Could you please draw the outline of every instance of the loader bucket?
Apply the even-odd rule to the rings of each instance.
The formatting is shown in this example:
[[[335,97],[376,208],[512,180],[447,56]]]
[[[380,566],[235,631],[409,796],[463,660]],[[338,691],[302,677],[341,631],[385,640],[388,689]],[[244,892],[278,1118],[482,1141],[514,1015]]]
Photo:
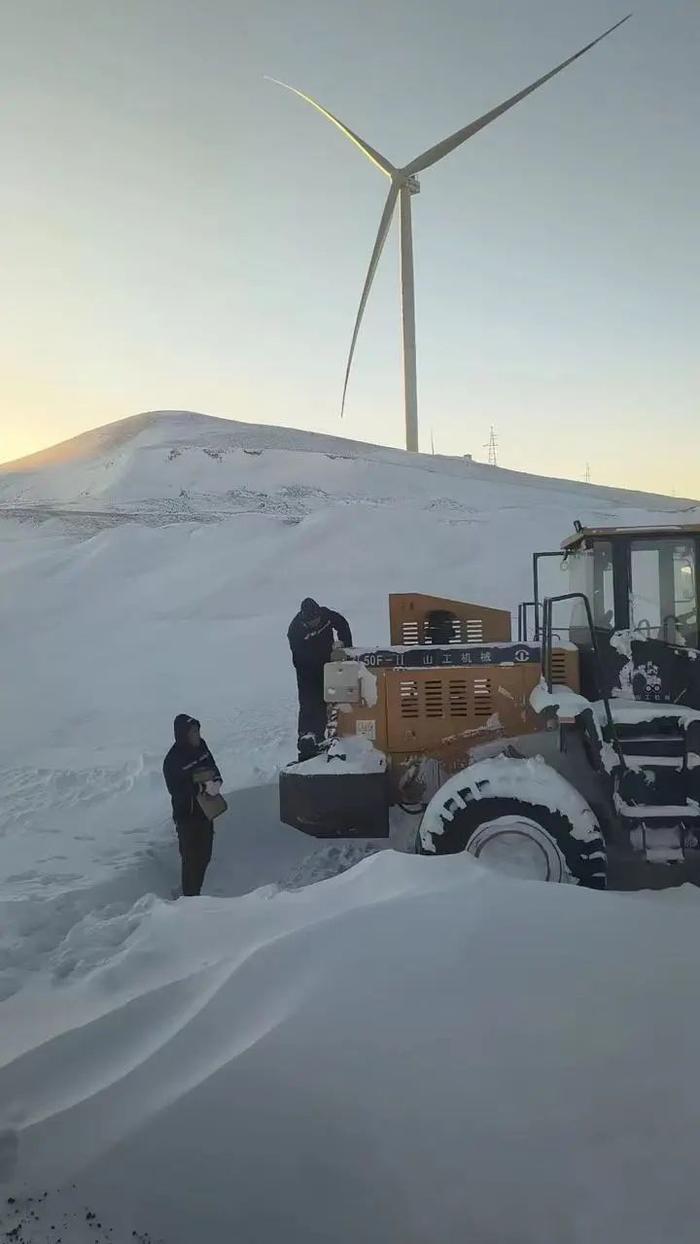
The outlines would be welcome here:
[[[279,779],[280,821],[316,838],[385,838],[389,836],[389,798],[387,772],[336,772],[336,766],[328,766],[330,772],[324,773],[316,760],[289,765],[281,771]]]

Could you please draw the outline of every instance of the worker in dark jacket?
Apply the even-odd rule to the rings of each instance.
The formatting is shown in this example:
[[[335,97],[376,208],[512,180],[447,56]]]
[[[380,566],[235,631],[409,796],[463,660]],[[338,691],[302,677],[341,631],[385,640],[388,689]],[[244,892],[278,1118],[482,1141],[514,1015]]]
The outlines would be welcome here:
[[[200,721],[185,714],[179,714],[174,721],[175,741],[164,761],[163,772],[167,788],[171,796],[173,817],[177,832],[182,865],[182,892],[184,896],[196,896],[200,894],[206,871],[211,858],[213,845],[213,822],[206,816],[197,799],[198,793],[205,791],[209,794],[219,793],[221,782],[221,775],[210,751],[200,732]]]
[[[311,598],[306,598],[288,630],[288,637],[297,678],[299,702],[299,754],[301,759],[315,754],[324,737],[327,723],[327,712],[324,694],[324,665],[330,661],[334,643],[334,635],[343,647],[352,647],[352,636],[348,622],[341,614],[321,606]]]

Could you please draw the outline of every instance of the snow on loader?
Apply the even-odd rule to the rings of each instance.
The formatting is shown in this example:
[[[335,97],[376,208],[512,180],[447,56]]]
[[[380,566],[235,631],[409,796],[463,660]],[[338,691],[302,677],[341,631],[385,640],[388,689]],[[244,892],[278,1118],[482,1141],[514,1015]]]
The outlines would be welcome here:
[[[325,692],[335,725],[330,749],[313,759],[287,766],[280,775],[280,812],[282,821],[316,837],[388,837],[391,806],[421,815],[415,849],[426,854],[469,852],[502,870],[545,880],[629,889],[700,881],[700,657],[698,637],[700,526],[656,528],[583,528],[580,523],[558,551],[533,556],[533,599],[519,605],[517,642],[512,639],[510,612],[417,594],[390,596],[390,646],[348,651],[325,668]],[[568,591],[538,599],[544,559],[556,556],[569,574]]]

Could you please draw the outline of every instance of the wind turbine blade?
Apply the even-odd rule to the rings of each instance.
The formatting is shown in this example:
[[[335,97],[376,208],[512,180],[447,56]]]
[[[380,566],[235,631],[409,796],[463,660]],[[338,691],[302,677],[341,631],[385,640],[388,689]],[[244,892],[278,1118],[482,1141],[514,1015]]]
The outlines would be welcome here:
[[[341,418],[343,416],[350,372],[356,344],[362,319],[376,270],[389,230],[400,189],[400,183],[392,182],[382,214],[364,285],[356,318],[350,347],[344,382],[341,407]]]
[[[312,97],[285,83],[266,75],[267,80],[283,87],[311,105],[339,129],[366,155],[368,159],[386,175],[391,178],[396,171],[392,164],[333,114]]]
[[[591,49],[627,21],[633,14],[629,14],[576,53],[539,79],[481,117],[445,139],[420,155],[401,171],[408,175],[416,174],[423,171],[433,165],[536,90]]]

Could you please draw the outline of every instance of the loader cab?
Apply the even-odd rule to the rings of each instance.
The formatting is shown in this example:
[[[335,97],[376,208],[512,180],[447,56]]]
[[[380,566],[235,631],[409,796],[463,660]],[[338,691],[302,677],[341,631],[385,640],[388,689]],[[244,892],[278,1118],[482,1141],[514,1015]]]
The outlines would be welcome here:
[[[698,629],[699,604],[700,526],[656,528],[585,528],[579,524],[574,534],[562,544],[569,581],[569,591],[584,593],[590,602],[595,630],[609,691],[617,695],[628,692],[638,699],[671,699],[693,706],[700,705],[700,670],[696,671],[700,637]],[[582,660],[582,681],[587,695],[601,694],[595,683],[591,660],[592,641],[583,603],[574,600],[569,621],[569,638],[580,648]],[[624,665],[632,661],[633,670],[620,683],[620,674]],[[619,638],[620,631],[629,637],[626,641]]]
[[[675,646],[698,649],[698,575],[700,532],[700,527],[657,529],[579,529],[563,546],[569,570],[569,591],[585,593],[590,600],[596,629],[604,632],[630,630]],[[581,629],[587,629],[580,606],[575,605],[570,625],[571,639],[585,646],[587,637]]]

